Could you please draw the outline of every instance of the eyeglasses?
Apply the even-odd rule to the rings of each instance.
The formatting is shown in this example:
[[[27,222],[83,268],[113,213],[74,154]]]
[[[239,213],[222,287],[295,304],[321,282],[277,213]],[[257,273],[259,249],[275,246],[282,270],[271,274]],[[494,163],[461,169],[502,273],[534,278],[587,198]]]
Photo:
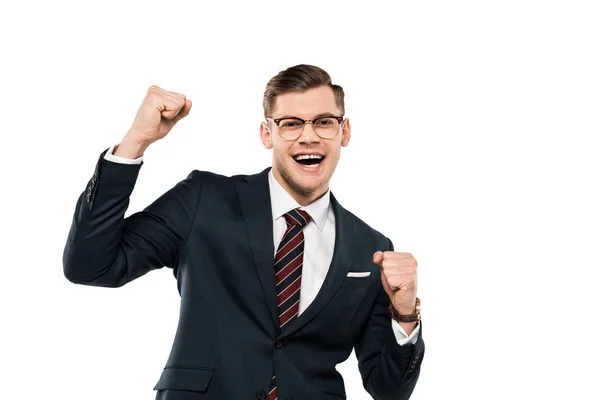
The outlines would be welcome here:
[[[278,127],[279,135],[286,140],[297,140],[301,135],[307,122],[311,123],[316,134],[323,139],[333,139],[339,132],[339,128],[344,119],[343,116],[327,116],[314,119],[315,120],[306,120],[299,118],[283,118],[275,119],[267,117],[266,119],[274,122]]]

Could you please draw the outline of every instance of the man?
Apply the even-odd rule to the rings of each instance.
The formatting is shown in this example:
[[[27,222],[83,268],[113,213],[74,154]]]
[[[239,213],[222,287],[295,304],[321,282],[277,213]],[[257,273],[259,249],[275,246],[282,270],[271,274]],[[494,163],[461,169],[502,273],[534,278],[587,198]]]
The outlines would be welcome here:
[[[315,66],[299,65],[280,72],[267,83],[263,104],[266,121],[260,125],[260,136],[264,147],[273,150],[273,166],[255,175],[224,176],[196,170],[142,211],[123,218],[148,146],[167,135],[176,123],[189,114],[193,103],[183,95],[151,86],[121,144],[103,151],[87,189],[79,198],[63,257],[65,277],[74,283],[117,288],[156,268],[172,267],[181,298],[180,318],[171,353],[155,389],[159,400],[211,399],[278,399],[283,400],[346,399],[343,379],[334,367],[348,358],[354,347],[365,389],[377,400],[408,399],[417,383],[424,352],[417,287],[416,261],[410,253],[395,252],[391,241],[342,207],[328,188],[342,150],[350,141],[350,121],[344,118],[344,92],[325,71]]]

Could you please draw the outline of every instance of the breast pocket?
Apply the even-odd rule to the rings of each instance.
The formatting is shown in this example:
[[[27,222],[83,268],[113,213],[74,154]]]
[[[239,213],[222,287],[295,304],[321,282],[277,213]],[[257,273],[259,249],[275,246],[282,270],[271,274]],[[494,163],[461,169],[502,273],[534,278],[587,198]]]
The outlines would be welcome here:
[[[348,273],[341,285],[342,288],[350,289],[355,288],[359,288],[368,286],[372,278],[372,274],[371,271],[360,272],[356,271],[357,272],[348,272]]]
[[[360,330],[370,311],[370,306],[365,300],[370,292],[369,287],[375,277],[373,273],[370,274],[364,273],[352,273],[344,277],[339,289],[321,313],[323,317],[323,330],[332,341],[338,345],[344,343],[349,346],[353,344]]]

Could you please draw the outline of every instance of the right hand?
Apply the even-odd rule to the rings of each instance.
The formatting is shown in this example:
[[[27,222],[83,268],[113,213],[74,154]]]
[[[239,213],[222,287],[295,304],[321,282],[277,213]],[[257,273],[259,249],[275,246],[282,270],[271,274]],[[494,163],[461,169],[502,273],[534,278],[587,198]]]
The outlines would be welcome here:
[[[145,97],[127,134],[127,139],[133,142],[141,144],[146,147],[152,143],[165,137],[177,122],[189,114],[192,104],[191,100],[187,100],[185,95],[174,92],[167,91],[154,85],[149,88]]]

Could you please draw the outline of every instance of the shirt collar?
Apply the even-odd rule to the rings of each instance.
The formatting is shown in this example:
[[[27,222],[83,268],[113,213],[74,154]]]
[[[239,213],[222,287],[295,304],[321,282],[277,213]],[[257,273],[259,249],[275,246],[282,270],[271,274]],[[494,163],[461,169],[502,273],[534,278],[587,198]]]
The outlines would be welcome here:
[[[268,174],[270,195],[271,201],[272,217],[274,221],[291,210],[299,207],[310,215],[312,221],[314,221],[320,231],[322,231],[327,219],[327,215],[330,204],[330,192],[329,188],[325,194],[305,207],[301,207],[297,202],[279,183],[274,177],[271,169]]]

